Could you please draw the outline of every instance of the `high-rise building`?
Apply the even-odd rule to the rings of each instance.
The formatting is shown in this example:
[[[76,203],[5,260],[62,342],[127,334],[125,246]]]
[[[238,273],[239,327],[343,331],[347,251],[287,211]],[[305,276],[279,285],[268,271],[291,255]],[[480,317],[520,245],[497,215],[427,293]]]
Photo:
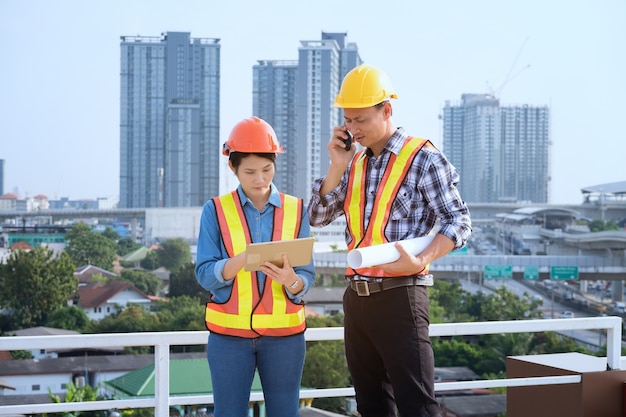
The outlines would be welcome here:
[[[120,208],[159,207],[179,207],[202,206],[207,199],[219,194],[219,155],[220,40],[211,38],[191,38],[189,32],[165,32],[160,37],[140,36],[121,36],[120,155]]]
[[[0,159],[0,195],[3,195],[4,193],[4,159]]]
[[[443,149],[446,155],[461,173],[460,192],[466,201],[474,203],[493,203],[520,202],[547,203],[549,199],[550,177],[550,114],[547,106],[533,107],[528,105],[510,106],[501,106],[498,99],[488,94],[463,94],[459,104],[452,104],[447,100],[443,109]]]
[[[326,146],[334,127],[344,122],[342,110],[332,107],[342,80],[347,72],[361,63],[356,43],[346,43],[347,33],[322,33],[322,40],[302,41],[298,51],[298,61],[261,60],[253,68],[253,114],[267,121],[275,128],[278,138],[285,148],[285,154],[278,157],[275,183],[282,192],[298,196],[308,201],[313,181],[325,174],[330,162]]]
[[[297,139],[296,104],[295,100],[296,78],[298,67],[298,61],[271,61],[263,60],[253,67],[253,114],[265,120],[272,125],[285,152],[277,157],[274,182],[280,191],[294,196],[297,188],[296,176],[297,166],[295,157],[301,145]]]

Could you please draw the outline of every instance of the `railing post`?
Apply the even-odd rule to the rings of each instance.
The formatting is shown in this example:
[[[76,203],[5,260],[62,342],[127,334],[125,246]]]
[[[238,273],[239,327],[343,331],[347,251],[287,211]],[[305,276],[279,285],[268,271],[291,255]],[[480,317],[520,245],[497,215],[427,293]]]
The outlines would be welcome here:
[[[621,368],[622,325],[622,321],[621,318],[615,317],[614,323],[612,327],[607,328],[607,363],[608,367],[612,370],[620,370]]]
[[[159,341],[155,346],[155,398],[156,402],[155,413],[155,417],[169,417],[169,399],[170,395],[169,382],[170,377],[169,356],[169,344],[163,344]]]

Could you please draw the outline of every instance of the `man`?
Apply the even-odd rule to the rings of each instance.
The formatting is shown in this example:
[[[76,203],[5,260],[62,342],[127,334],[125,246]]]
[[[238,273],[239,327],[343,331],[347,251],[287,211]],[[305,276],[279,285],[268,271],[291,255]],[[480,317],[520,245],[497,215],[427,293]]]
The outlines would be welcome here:
[[[346,239],[348,250],[435,234],[428,246],[419,254],[408,253],[399,243],[394,244],[401,257],[394,262],[358,269],[347,268],[346,275],[349,285],[344,295],[346,357],[356,393],[358,411],[362,417],[395,417],[397,410],[402,417],[441,417],[441,410],[434,395],[434,358],[428,332],[429,320],[429,303],[426,285],[432,285],[432,276],[428,275],[429,264],[454,249],[463,247],[472,232],[468,208],[457,191],[459,175],[450,162],[429,141],[408,136],[402,128],[396,128],[392,120],[392,100],[397,97],[387,76],[378,68],[362,64],[346,74],[334,106],[344,109],[344,126],[336,126],[327,146],[331,161],[326,176],[315,182],[308,208],[311,225],[315,227],[325,226],[341,215],[346,215]],[[348,145],[353,141],[361,145],[362,151]]]

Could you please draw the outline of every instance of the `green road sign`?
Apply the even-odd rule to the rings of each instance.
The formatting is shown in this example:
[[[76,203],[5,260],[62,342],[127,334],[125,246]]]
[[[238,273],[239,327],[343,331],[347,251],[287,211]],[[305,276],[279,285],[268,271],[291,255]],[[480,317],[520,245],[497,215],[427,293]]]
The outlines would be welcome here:
[[[524,267],[524,279],[533,280],[538,280],[539,276],[539,266],[528,265]]]
[[[484,265],[484,279],[493,279],[512,278],[512,266],[508,265]]]
[[[579,278],[578,267],[574,266],[552,266],[550,272],[550,279],[559,280],[578,280]]]

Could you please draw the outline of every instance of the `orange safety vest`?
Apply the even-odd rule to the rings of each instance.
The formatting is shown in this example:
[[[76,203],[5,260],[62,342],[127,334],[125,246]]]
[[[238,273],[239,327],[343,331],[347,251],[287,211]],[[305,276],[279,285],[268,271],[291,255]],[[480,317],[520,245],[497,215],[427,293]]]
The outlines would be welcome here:
[[[372,213],[367,225],[364,224],[365,191],[364,187],[366,178],[367,156],[364,149],[356,154],[351,167],[348,181],[347,194],[344,203],[344,209],[348,230],[351,240],[347,246],[348,250],[381,244],[388,243],[385,232],[392,206],[399,189],[411,166],[413,160],[424,145],[433,146],[428,140],[416,138],[407,137],[398,155],[392,154],[388,162],[377,190]],[[399,276],[399,274],[390,274],[380,269],[367,267],[355,269],[348,267],[346,271],[347,276],[359,275],[364,277],[381,278],[386,277]],[[424,272],[428,274],[428,265]]]
[[[301,333],[306,329],[304,303],[295,303],[286,295],[284,287],[275,281],[267,278],[262,294],[259,288],[256,271],[246,271],[242,269],[236,274],[229,299],[223,303],[210,301],[206,304],[205,321],[208,330],[216,333],[247,338],[255,338],[259,336],[286,336]],[[221,235],[226,249],[230,257],[245,251],[247,243],[252,243],[249,230],[237,190],[232,193],[213,198],[215,204]],[[281,207],[274,207],[274,216],[272,240],[296,239],[299,235],[303,210],[303,200],[298,198],[280,193]]]

